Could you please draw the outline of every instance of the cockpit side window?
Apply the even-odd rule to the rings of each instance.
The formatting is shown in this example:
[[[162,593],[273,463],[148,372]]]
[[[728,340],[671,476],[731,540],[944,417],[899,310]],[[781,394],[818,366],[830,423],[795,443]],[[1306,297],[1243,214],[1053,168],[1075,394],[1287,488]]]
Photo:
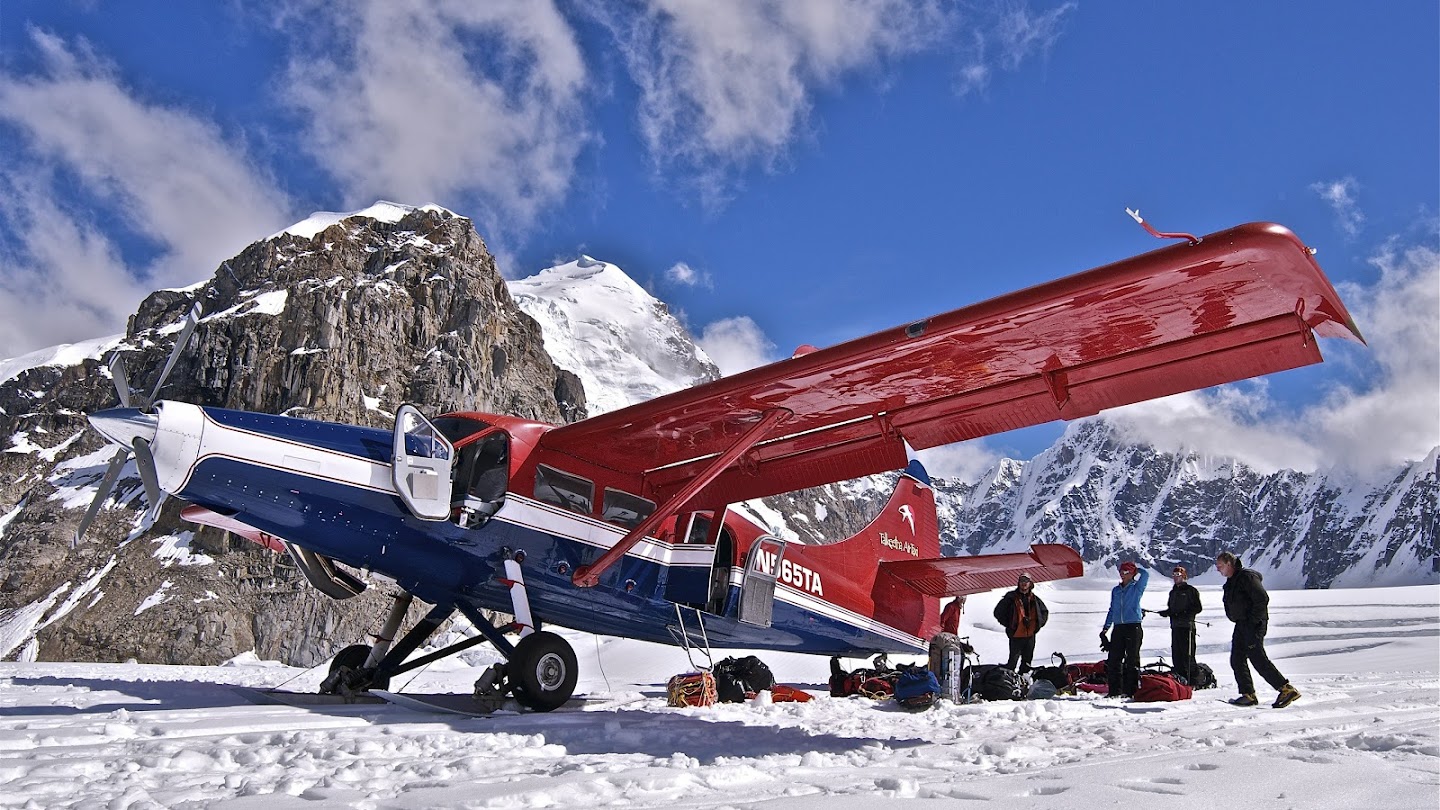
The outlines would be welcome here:
[[[605,488],[602,506],[602,520],[623,526],[628,529],[634,529],[653,513],[656,503],[617,489]]]
[[[489,429],[492,425],[481,420],[468,417],[454,416],[443,416],[432,419],[432,424],[441,433],[455,446],[463,444],[466,438]]]
[[[575,513],[588,515],[592,511],[594,492],[594,483],[588,480],[542,464],[537,466],[534,495],[537,500],[559,506]]]

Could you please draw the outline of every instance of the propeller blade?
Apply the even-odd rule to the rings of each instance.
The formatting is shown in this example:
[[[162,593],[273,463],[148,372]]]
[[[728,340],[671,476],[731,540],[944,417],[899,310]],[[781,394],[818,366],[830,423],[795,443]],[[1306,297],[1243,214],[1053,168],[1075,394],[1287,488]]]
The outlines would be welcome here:
[[[167,493],[161,492],[160,497],[152,503],[145,513],[140,527],[144,531],[149,531],[158,519],[161,510],[168,497]]]
[[[136,465],[142,481],[145,491],[147,503],[158,512],[158,506],[164,495],[158,484],[158,476],[154,459],[149,442],[142,438],[136,438],[132,446],[136,459]]]
[[[148,409],[154,402],[180,355],[184,350],[199,321],[201,310],[200,304],[197,302],[186,316],[185,322],[163,369],[152,391],[142,407]]]
[[[113,456],[99,485],[96,494],[76,530],[71,547],[76,547],[83,539],[84,534],[115,486],[121,471],[129,455],[129,451],[122,447]]]
[[[119,399],[121,407],[132,408],[132,390],[129,383],[123,356],[117,352],[112,357],[109,363],[109,368]]]

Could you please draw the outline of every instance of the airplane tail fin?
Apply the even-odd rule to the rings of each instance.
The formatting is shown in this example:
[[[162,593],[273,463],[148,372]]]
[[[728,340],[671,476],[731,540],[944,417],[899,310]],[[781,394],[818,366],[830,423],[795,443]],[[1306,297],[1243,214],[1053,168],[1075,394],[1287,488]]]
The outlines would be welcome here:
[[[841,575],[823,591],[827,600],[869,616],[897,630],[925,640],[940,631],[940,599],[1014,586],[1019,574],[1025,573],[1036,583],[1083,575],[1083,564],[1077,551],[1062,545],[1033,545],[1029,552],[961,557],[941,557],[935,499],[928,474],[920,461],[911,461],[898,479],[888,503],[866,527],[845,540],[827,545],[797,547],[793,552],[801,563],[808,561]]]
[[[936,506],[930,478],[923,465],[917,460],[911,460],[899,478],[886,505],[867,526],[846,541],[851,541],[863,538],[876,546],[876,559],[881,561],[922,559],[938,556],[940,552]]]
[[[869,524],[848,538],[832,544],[802,546],[792,552],[801,560],[808,560],[839,575],[825,594],[827,599],[907,633],[919,636],[922,628],[939,625],[939,601],[897,583],[883,583],[879,574],[883,566],[938,557],[940,552],[936,506],[929,476],[922,464],[912,460],[897,480],[889,500]]]

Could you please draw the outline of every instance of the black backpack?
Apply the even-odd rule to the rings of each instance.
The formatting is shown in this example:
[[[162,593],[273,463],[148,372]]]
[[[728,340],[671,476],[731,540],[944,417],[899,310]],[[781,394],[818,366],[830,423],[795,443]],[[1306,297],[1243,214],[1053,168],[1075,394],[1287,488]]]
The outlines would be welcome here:
[[[1052,659],[1058,657],[1060,662],[1058,666],[1047,666],[1034,668],[1030,674],[1034,680],[1046,680],[1053,684],[1057,693],[1073,693],[1070,678],[1067,672],[1067,662],[1063,654],[1057,652],[1052,654]]]
[[[1027,697],[1029,686],[1017,673],[1003,666],[997,665],[986,665],[975,668],[972,684],[973,692],[985,700],[1022,700]]]
[[[739,659],[731,657],[722,660],[715,664],[713,671],[719,701],[728,703],[743,702],[748,696],[773,687],[775,683],[774,677],[767,665],[754,656],[747,656]]]
[[[1192,672],[1193,676],[1189,685],[1196,689],[1204,689],[1215,688],[1218,684],[1212,669],[1209,665],[1199,662],[1194,662],[1192,666]]]

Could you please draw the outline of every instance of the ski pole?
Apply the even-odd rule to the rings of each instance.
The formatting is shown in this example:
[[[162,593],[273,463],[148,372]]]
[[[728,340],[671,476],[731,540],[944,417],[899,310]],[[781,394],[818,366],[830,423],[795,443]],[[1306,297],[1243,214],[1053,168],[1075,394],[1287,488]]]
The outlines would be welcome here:
[[[1142,614],[1155,614],[1157,615],[1161,612],[1142,608]],[[1196,620],[1195,619],[1195,623],[1209,627],[1212,625],[1208,622],[1204,622]]]

